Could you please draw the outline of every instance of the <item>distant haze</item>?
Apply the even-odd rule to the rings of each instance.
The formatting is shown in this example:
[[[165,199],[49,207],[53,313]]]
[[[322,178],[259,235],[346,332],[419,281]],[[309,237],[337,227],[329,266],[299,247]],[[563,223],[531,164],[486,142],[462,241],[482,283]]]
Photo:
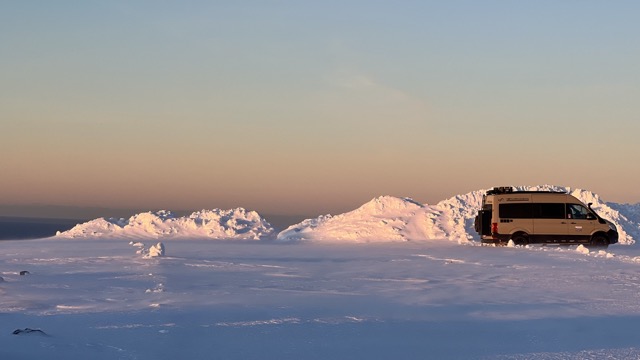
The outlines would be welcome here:
[[[640,3],[589,1],[577,2],[434,1],[430,2],[310,1],[182,2],[8,2],[0,7],[0,40],[4,48],[0,61],[0,204],[1,214],[91,218],[110,214],[113,209],[146,210],[158,209],[185,210],[243,207],[265,214],[314,215],[347,211],[379,195],[408,196],[422,203],[432,203],[469,191],[503,185],[555,184],[592,190],[606,201],[640,202],[640,169],[634,157],[640,153],[640,47],[638,43]]]

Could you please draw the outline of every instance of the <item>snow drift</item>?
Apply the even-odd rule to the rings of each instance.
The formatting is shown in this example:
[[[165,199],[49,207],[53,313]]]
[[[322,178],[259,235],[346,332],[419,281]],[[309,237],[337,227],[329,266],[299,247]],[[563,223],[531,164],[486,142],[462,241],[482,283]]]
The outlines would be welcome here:
[[[473,222],[482,201],[482,197],[487,190],[479,190],[456,196],[433,205],[420,204],[408,198],[401,198],[386,196],[376,198],[353,211],[334,216],[324,215],[314,219],[307,219],[280,232],[276,238],[280,241],[340,241],[363,242],[390,241],[409,241],[439,239],[448,239],[460,242],[466,242],[480,239],[473,228]],[[640,204],[633,205],[609,203],[602,201],[598,195],[586,190],[550,185],[540,186],[516,186],[516,190],[560,191],[567,192],[585,203],[593,203],[592,208],[603,217],[613,222],[618,227],[620,244],[633,244],[640,235]]]
[[[78,225],[71,229],[55,236],[65,238],[130,238],[137,239],[154,238],[199,238],[222,239],[259,240],[273,237],[275,231],[273,227],[255,211],[248,211],[242,208],[227,210],[202,210],[183,217],[177,217],[169,211],[163,210],[152,212],[147,212],[134,215],[127,220],[122,218],[100,218]]]
[[[439,228],[437,222],[440,214],[430,208],[416,202],[409,198],[400,198],[389,196],[381,196],[370,201],[359,208],[350,212],[336,216],[324,215],[314,219],[308,219],[283,231],[278,235],[278,239],[282,241],[313,240],[340,240],[356,242],[393,241],[414,240],[426,238],[441,238],[446,237],[446,233]]]
[[[202,210],[183,217],[177,217],[169,211],[146,212],[134,215],[128,219],[100,218],[76,226],[70,230],[56,235],[65,238],[125,238],[138,239],[193,238],[255,240],[276,239],[283,242],[302,241],[376,242],[446,239],[463,243],[480,240],[473,227],[474,219],[481,204],[483,196],[487,190],[483,189],[452,197],[433,205],[421,204],[409,198],[401,198],[390,196],[380,196],[352,211],[337,215],[324,215],[295,224],[276,235],[274,228],[256,212],[240,208],[228,210]],[[620,244],[633,244],[640,235],[640,204],[621,204],[604,202],[598,195],[590,191],[550,185],[535,186],[516,186],[516,190],[539,190],[567,192],[585,203],[593,203],[592,208],[604,218],[613,222],[618,228]]]

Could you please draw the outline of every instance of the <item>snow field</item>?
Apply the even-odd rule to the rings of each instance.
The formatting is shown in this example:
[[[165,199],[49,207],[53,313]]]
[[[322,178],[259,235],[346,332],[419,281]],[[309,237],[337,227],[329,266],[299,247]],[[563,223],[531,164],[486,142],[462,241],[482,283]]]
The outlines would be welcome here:
[[[30,359],[38,357],[74,359],[167,359],[182,358],[259,359],[266,358],[297,359],[386,359],[390,358],[523,359],[579,358],[590,354],[609,356],[640,356],[637,346],[640,336],[636,330],[640,309],[640,251],[634,246],[613,245],[606,250],[578,251],[578,247],[529,246],[499,247],[460,245],[450,241],[356,244],[233,242],[174,241],[167,243],[165,257],[146,258],[126,240],[47,240],[5,241],[0,256],[0,294],[0,315],[3,319],[0,334],[0,359]],[[10,334],[16,329],[41,328],[48,336]],[[142,243],[147,249],[157,241]]]
[[[640,234],[639,205],[605,203],[592,192],[546,185],[521,189],[567,191],[619,226],[620,243],[603,250],[578,246],[480,246],[472,226],[484,189],[448,199],[434,205],[420,204],[408,198],[378,197],[350,212],[334,216],[324,215],[291,226],[278,234],[258,213],[240,208],[229,210],[203,210],[180,218],[167,211],[147,212],[124,219],[95,219],[49,239],[1,242],[0,263],[0,359],[62,358],[67,359],[342,359],[601,359],[640,359],[640,332],[636,330],[640,314],[640,249],[633,244]],[[11,334],[15,329],[42,329],[46,334],[31,333]]]

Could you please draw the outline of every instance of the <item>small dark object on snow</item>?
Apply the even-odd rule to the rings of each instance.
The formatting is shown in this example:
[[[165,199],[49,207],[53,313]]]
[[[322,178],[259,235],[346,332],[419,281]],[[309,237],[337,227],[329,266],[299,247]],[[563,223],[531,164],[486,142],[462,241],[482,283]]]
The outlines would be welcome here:
[[[25,334],[29,334],[34,333],[40,335],[48,336],[45,332],[39,329],[34,329],[27,328],[23,329],[17,329],[12,333],[15,335]]]
[[[20,274],[21,276],[30,274],[29,271],[20,271]]]

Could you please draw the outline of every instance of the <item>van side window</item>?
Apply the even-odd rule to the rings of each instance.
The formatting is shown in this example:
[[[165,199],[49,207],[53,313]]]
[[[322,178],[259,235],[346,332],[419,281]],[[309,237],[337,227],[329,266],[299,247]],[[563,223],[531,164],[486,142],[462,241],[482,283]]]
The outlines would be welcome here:
[[[512,204],[499,204],[499,217],[507,219],[529,219],[533,218],[532,203],[514,203]]]
[[[535,218],[544,219],[565,219],[565,203],[538,203],[534,205],[534,212]]]
[[[567,204],[567,218],[572,219],[587,219],[587,215],[589,212],[584,206],[577,204]]]
[[[507,219],[565,219],[565,203],[515,203],[513,204],[503,204],[499,205],[499,217]]]

